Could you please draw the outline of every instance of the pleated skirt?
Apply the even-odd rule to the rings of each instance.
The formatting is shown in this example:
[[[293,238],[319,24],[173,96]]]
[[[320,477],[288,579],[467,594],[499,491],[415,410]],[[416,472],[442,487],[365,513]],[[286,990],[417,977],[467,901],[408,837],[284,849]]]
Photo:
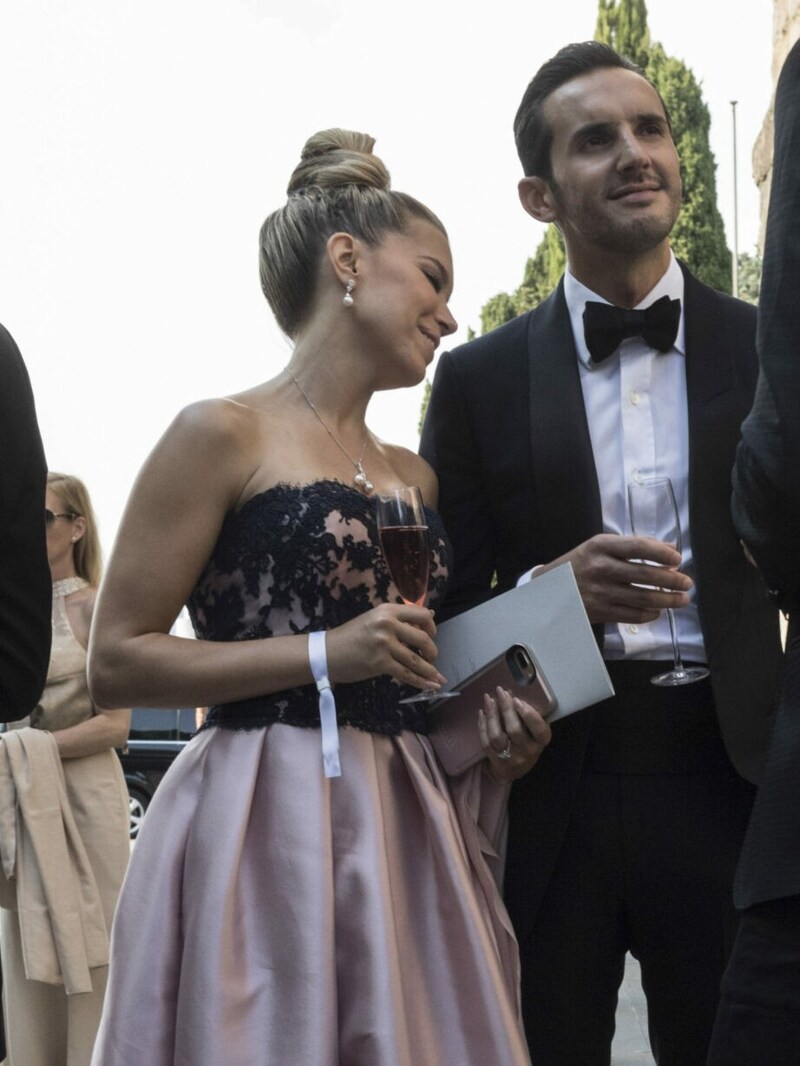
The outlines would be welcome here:
[[[529,1059],[519,1021],[516,948],[499,892],[482,855],[479,830],[463,823],[468,803],[457,803],[426,738],[410,733],[391,737],[342,728],[342,778],[326,780],[322,773],[319,732],[278,724],[244,733],[212,728],[194,738],[175,762],[157,791],[136,843],[114,923],[109,984],[92,1066],[410,1066],[527,1066]]]

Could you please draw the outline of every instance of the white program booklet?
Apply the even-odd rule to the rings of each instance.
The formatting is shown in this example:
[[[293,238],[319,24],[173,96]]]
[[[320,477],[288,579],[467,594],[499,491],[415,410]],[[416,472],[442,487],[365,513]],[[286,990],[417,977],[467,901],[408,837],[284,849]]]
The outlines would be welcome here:
[[[565,563],[456,617],[438,625],[436,638],[439,654],[435,665],[448,680],[447,689],[455,689],[511,646],[520,643],[530,648],[559,705],[548,719],[553,721],[612,696],[614,691],[582,602],[570,563]]]

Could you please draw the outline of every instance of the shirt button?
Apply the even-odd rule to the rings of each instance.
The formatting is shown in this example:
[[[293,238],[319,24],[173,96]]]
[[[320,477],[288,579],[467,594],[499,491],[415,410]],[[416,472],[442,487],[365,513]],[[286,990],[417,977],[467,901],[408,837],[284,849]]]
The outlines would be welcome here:
[[[639,629],[638,625],[634,624],[627,625],[627,630],[630,634],[634,634],[634,635],[638,633]]]
[[[640,395],[637,391],[632,391],[629,395],[629,399],[631,404],[635,406],[639,404],[641,399]]]
[[[638,483],[642,483],[644,480],[644,476],[641,471],[637,470],[633,474],[633,480]]]

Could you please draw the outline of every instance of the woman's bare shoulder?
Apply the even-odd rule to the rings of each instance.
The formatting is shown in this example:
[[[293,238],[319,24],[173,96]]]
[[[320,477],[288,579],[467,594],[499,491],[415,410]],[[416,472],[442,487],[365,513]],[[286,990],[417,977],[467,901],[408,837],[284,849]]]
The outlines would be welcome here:
[[[438,503],[438,480],[435,473],[427,461],[415,452],[402,446],[382,444],[392,466],[405,484],[418,486],[427,505],[436,507]]]
[[[97,593],[97,589],[89,585],[69,595],[66,601],[70,620],[75,636],[85,648],[88,644],[88,639]]]
[[[240,402],[234,397],[220,397],[200,400],[190,403],[178,412],[167,431],[168,435],[212,440],[217,444],[237,441],[254,431],[258,418],[255,409]]]
[[[74,593],[69,597],[70,601],[85,619],[89,623],[93,611],[97,595],[97,589],[92,586],[88,586]]]
[[[264,451],[266,420],[262,414],[231,397],[199,400],[183,407],[174,418],[156,447],[154,454],[175,465],[174,469],[180,471],[186,462],[198,469],[202,467],[209,475],[220,476],[227,482],[230,477],[235,483],[244,484]]]

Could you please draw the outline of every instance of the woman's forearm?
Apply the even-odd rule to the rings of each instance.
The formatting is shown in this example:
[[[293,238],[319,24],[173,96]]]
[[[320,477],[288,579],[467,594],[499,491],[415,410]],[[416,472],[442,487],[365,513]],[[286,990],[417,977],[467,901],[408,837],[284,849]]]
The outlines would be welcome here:
[[[62,759],[79,758],[110,749],[124,747],[128,736],[130,725],[130,710],[116,710],[100,713],[85,721],[64,729],[52,731]]]
[[[303,636],[283,636],[244,641],[222,642],[196,640],[159,633],[150,633],[115,641],[93,640],[89,658],[89,682],[93,698],[99,707],[126,706],[176,707],[207,706],[245,699],[313,682],[307,652],[307,638]]]

